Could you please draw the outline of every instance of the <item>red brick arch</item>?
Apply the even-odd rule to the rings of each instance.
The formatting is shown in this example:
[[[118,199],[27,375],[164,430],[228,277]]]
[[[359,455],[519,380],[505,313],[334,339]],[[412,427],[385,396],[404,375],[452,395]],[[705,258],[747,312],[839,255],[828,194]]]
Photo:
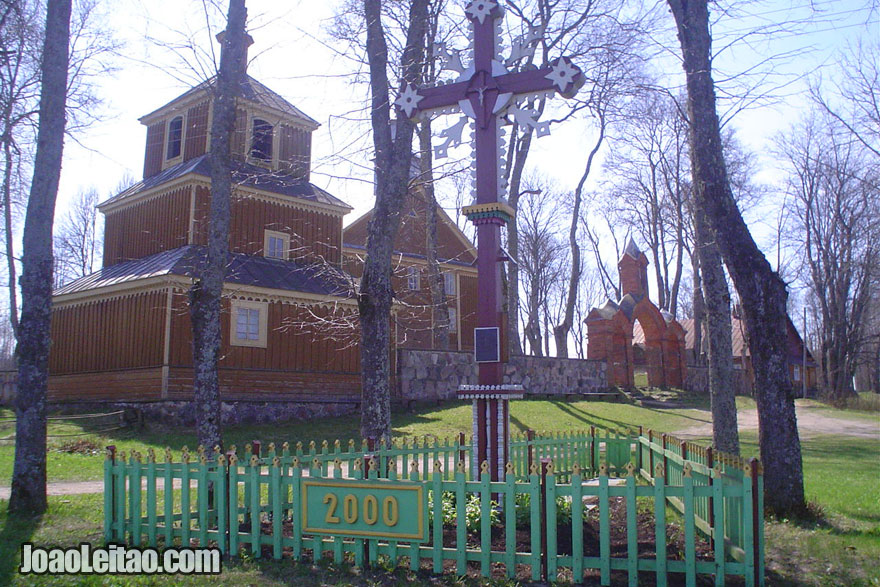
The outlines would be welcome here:
[[[648,366],[648,381],[650,385],[661,387],[680,387],[683,383],[686,370],[684,329],[671,315],[662,313],[648,297],[647,276],[647,259],[631,239],[618,266],[623,297],[618,302],[608,301],[601,307],[592,309],[586,320],[588,337],[588,358],[604,360],[608,363],[607,373],[609,385],[634,387],[633,325],[638,320],[644,333]]]

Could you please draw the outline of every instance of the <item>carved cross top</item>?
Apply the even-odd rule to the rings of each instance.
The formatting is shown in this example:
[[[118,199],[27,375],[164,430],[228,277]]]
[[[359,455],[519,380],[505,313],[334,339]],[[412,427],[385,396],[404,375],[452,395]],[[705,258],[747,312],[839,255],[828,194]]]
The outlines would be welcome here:
[[[474,136],[476,156],[476,203],[496,202],[502,195],[498,188],[501,183],[501,161],[503,157],[500,128],[509,116],[514,124],[534,128],[539,137],[549,134],[549,123],[538,122],[536,112],[518,107],[521,102],[532,97],[558,93],[566,97],[572,97],[583,83],[582,71],[563,56],[543,68],[512,72],[507,68],[532,54],[543,33],[535,27],[513,42],[510,55],[505,61],[500,54],[500,34],[504,11],[495,0],[473,0],[467,4],[465,11],[473,32],[471,65],[464,67],[457,51],[450,52],[440,43],[435,50],[443,59],[443,67],[459,73],[458,80],[452,83],[431,87],[405,86],[395,104],[408,118],[424,118],[436,113],[462,112],[467,116],[439,134],[447,140],[434,148],[437,158],[445,157],[448,148],[460,144],[463,130],[468,119],[475,121]]]

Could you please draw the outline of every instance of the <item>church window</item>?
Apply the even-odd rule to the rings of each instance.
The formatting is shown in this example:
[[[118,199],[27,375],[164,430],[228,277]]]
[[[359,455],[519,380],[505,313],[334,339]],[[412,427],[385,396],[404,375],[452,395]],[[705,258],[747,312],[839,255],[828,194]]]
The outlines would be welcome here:
[[[456,283],[455,274],[452,272],[443,272],[444,286],[444,291],[446,295],[456,295]]]
[[[449,321],[448,326],[448,330],[450,333],[454,333],[458,331],[457,324],[457,312],[455,308],[448,308],[448,317]]]
[[[416,291],[420,290],[420,271],[418,267],[414,266],[408,266],[407,269],[407,286],[410,291]]]
[[[231,335],[231,344],[237,346],[248,346],[265,348],[267,344],[267,324],[268,304],[264,302],[257,302],[234,300],[232,304]]]
[[[183,132],[183,116],[177,116],[170,121],[168,127],[168,135],[166,153],[166,159],[169,160],[179,157],[181,155]]]
[[[282,259],[287,260],[290,247],[290,236],[286,233],[268,230],[266,230],[264,236],[264,256],[270,258]]]
[[[255,118],[253,121],[253,130],[251,152],[251,157],[265,161],[271,161],[273,157],[273,126],[268,122],[262,119]]]

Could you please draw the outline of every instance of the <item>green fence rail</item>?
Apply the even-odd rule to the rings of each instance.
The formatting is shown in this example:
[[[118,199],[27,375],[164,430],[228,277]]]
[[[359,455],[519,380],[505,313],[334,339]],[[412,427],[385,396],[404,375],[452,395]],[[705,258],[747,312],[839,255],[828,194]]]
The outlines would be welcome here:
[[[620,573],[636,586],[641,572],[652,574],[658,586],[667,584],[668,573],[682,573],[688,585],[695,585],[697,575],[713,575],[720,586],[728,575],[742,576],[746,585],[763,585],[762,473],[757,459],[748,462],[664,435],[600,433],[593,429],[588,432],[549,436],[530,434],[511,440],[511,458],[502,481],[490,481],[485,462],[479,474],[468,465],[472,450],[463,434],[453,441],[432,438],[401,441],[374,446],[336,443],[283,445],[277,453],[274,444],[263,454],[258,443],[247,446],[241,458],[232,451],[209,462],[203,449],[195,456],[184,450],[176,462],[169,449],[160,463],[151,449],[146,455],[108,452],[105,468],[105,540],[141,546],[210,546],[232,555],[246,549],[255,557],[313,559],[330,556],[339,563],[349,556],[361,567],[385,557],[393,563],[443,572],[445,563],[454,565],[456,573],[479,572],[487,577],[500,562],[507,576],[555,581],[564,568],[576,582],[588,572],[597,573],[603,586],[610,584],[612,573]],[[670,542],[667,522],[674,517],[684,536]]]

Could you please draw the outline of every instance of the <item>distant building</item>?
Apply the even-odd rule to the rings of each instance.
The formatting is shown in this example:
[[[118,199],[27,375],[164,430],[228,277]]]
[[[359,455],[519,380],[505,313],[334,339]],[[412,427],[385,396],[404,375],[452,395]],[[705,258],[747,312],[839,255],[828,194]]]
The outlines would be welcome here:
[[[800,335],[789,317],[788,322],[787,362],[790,377],[796,392],[802,389],[805,376],[807,389],[812,390],[817,387],[817,365],[810,352],[806,351],[806,365],[804,361],[804,344]],[[744,370],[749,382],[754,383],[754,371],[748,346],[745,323],[739,316],[736,309],[731,316],[732,336],[732,345],[734,368]],[[707,336],[704,323],[701,348],[699,355],[695,352],[695,328],[693,318],[680,320],[682,325],[686,332],[685,343],[688,353],[689,362],[696,364],[698,356],[700,365],[708,365],[707,350]]]

